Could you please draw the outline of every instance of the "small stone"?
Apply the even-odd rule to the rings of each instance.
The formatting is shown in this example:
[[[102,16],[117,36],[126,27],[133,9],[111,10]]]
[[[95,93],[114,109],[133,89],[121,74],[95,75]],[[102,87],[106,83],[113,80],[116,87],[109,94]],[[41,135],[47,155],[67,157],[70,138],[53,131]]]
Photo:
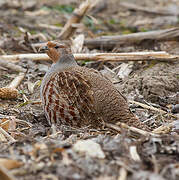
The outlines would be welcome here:
[[[73,147],[73,150],[80,153],[90,156],[90,157],[103,159],[105,158],[105,154],[104,153],[101,149],[100,145],[91,140],[80,140],[76,142]]]
[[[39,70],[43,72],[47,72],[49,69],[49,67],[48,66],[43,64],[39,64],[38,67]]]

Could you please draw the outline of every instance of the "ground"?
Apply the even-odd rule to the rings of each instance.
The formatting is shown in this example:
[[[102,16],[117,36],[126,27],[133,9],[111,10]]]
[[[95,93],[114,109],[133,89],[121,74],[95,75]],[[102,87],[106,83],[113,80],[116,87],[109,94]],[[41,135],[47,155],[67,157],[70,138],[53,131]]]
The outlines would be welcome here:
[[[12,137],[17,141],[13,142],[0,142],[0,180],[3,176],[3,171],[13,179],[31,180],[36,179],[127,179],[170,179],[174,180],[179,178],[179,140],[178,131],[179,127],[177,110],[175,108],[179,103],[179,60],[163,62],[155,60],[147,61],[129,62],[132,71],[125,77],[120,76],[120,72],[121,62],[102,62],[78,61],[80,65],[99,70],[110,79],[114,82],[115,86],[129,99],[129,104],[132,111],[145,123],[153,130],[159,126],[174,122],[175,126],[166,131],[161,135],[152,136],[137,134],[128,130],[122,129],[119,131],[105,127],[104,129],[100,130],[85,128],[81,129],[77,129],[62,127],[59,133],[53,136],[51,135],[52,131],[44,115],[40,102],[40,83],[51,64],[51,61],[33,61],[30,59],[24,59],[16,62],[16,64],[26,69],[25,77],[17,88],[20,94],[16,100],[8,100],[0,99],[0,126],[7,130]],[[6,1],[0,0],[0,55],[7,54],[34,53],[37,51],[32,48],[31,44],[57,39],[60,31],[73,11],[82,1],[73,0],[63,1],[46,1],[35,0],[29,1]],[[136,0],[130,1],[106,0],[102,0],[83,19],[73,38],[80,34],[84,34],[86,38],[93,38],[106,35],[118,35],[177,27],[179,25],[177,13],[178,1],[170,0],[162,0],[144,1]],[[159,47],[158,42],[131,44],[125,44],[108,49],[83,47],[82,53],[107,52],[123,52],[163,50],[173,54],[178,54],[178,39],[165,42],[161,42]],[[103,159],[97,155],[92,156],[86,151],[82,153],[74,149],[74,144],[81,140],[89,140],[89,139],[100,146],[100,150],[95,149],[104,153]],[[0,87],[6,87],[18,74],[18,73],[2,66],[0,68]],[[141,10],[136,10],[127,8],[120,3],[129,2],[149,10],[157,10],[154,12],[149,12]],[[143,107],[131,102],[136,101],[156,109]],[[1,124],[8,119],[8,127],[7,129]],[[44,27],[44,24],[49,25],[54,25],[56,29]],[[168,9],[173,15],[167,15]],[[159,109],[167,112],[163,115]],[[8,167],[10,163],[13,167]]]

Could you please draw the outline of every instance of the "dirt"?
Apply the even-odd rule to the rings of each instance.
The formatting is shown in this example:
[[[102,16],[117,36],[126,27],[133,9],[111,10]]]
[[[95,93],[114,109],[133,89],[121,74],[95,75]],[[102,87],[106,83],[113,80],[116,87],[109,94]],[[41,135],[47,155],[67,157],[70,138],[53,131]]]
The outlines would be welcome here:
[[[119,131],[106,127],[102,130],[90,129],[86,128],[80,129],[75,129],[62,126],[56,136],[52,137],[52,130],[47,121],[40,103],[40,83],[51,64],[49,61],[33,61],[30,59],[25,59],[15,63],[27,70],[25,77],[17,89],[21,93],[16,100],[4,100],[0,99],[0,125],[7,118],[10,129],[6,131],[17,141],[13,142],[0,142],[0,180],[2,175],[2,171],[1,166],[6,167],[7,171],[6,174],[11,174],[14,178],[23,180],[44,179],[94,179],[98,180],[103,179],[130,179],[128,180],[137,179],[170,179],[175,180],[179,178],[179,139],[178,112],[173,113],[172,108],[179,104],[179,65],[178,60],[174,62],[149,61],[137,62],[132,63],[132,72],[126,77],[122,79],[114,69],[123,63],[77,62],[81,65],[100,70],[108,76],[128,99],[140,102],[145,105],[169,112],[164,114],[158,111],[143,107],[136,104],[129,103],[131,109],[139,118],[143,122],[150,126],[152,130],[168,123],[174,122],[175,126],[168,129],[164,129],[164,133],[156,137],[137,134],[128,130],[122,129]],[[71,14],[74,8],[78,6],[82,1],[73,0],[65,1],[46,1],[35,0],[31,1],[0,1],[0,54],[9,54],[34,53],[34,49],[29,44],[36,43],[57,39],[60,30],[40,27],[39,24],[47,24],[62,28]],[[78,34],[83,33],[86,38],[97,37],[103,35],[125,34],[137,32],[169,28],[178,26],[178,19],[177,15],[169,16],[128,9],[120,5],[121,2],[128,2],[151,9],[154,7],[159,11],[170,10],[175,13],[179,3],[173,0],[138,1],[140,0],[126,1],[111,0],[106,2],[105,0],[88,13],[99,21],[97,25],[88,16],[84,17],[74,37]],[[105,153],[105,158],[101,159],[78,153],[74,151],[73,145],[80,140],[85,140],[90,139],[99,144],[101,149]],[[157,42],[151,42],[145,46],[139,47],[134,45],[121,47],[115,47],[108,52],[119,52],[167,50],[177,55],[179,44],[177,39],[173,42],[165,42],[167,47],[158,49],[154,48]],[[0,67],[0,88],[8,85],[18,74],[18,73],[4,67]],[[2,158],[14,160],[16,161],[13,168],[8,168],[1,162]],[[100,49],[88,49],[88,47],[83,47],[83,52],[93,53],[94,52],[105,52],[108,50]],[[23,38],[28,36],[26,32],[30,33],[28,41]],[[104,70],[106,66],[111,70]],[[175,48],[171,47],[174,42]],[[136,151],[132,152],[133,146]],[[22,163],[17,167],[18,162]]]
[[[179,64],[177,63],[172,64],[166,63],[158,63],[154,62],[154,64],[148,65],[148,66],[138,70],[132,77],[125,82],[124,89],[128,92],[126,93],[130,93],[136,89],[138,89],[143,98],[150,102],[158,104],[165,107],[166,106],[170,104],[178,104],[179,102],[178,94],[179,90],[179,80],[178,82]]]

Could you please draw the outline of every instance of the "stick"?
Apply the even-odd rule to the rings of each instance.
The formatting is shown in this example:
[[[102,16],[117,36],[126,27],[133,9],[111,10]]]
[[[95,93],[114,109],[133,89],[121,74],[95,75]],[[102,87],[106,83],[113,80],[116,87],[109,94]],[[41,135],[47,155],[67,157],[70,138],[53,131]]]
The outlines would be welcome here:
[[[15,142],[16,140],[10,135],[2,128],[0,126],[0,133],[1,133],[11,142]]]
[[[132,145],[133,146],[130,146],[129,150],[131,157],[134,161],[139,161],[137,162],[141,161],[139,154],[138,154],[136,146]]]
[[[133,33],[125,35],[105,36],[101,36],[97,38],[93,39],[88,39],[84,40],[84,45],[88,47],[89,48],[112,48],[116,46],[117,45],[127,44],[138,43],[142,41],[143,40],[151,40],[164,41],[168,41],[172,40],[177,41],[179,32],[179,28],[171,28],[163,30],[158,30],[146,32],[141,32]],[[13,40],[9,38],[10,39],[5,39],[4,41],[0,42],[0,47],[3,49],[9,47],[12,49],[15,47],[16,47],[14,42],[16,42],[16,43],[23,40],[22,38],[16,38],[15,41],[11,41]],[[31,45],[36,48],[43,47],[41,46],[46,45],[46,43],[32,43]],[[66,43],[70,43],[70,41],[68,40],[63,40],[62,42]]]
[[[119,176],[117,180],[126,180],[127,178],[127,170],[123,167],[121,167],[119,172]]]
[[[19,75],[13,79],[13,80],[9,85],[8,87],[11,88],[17,88],[18,86],[24,78],[25,74],[23,73],[19,73]]]
[[[129,103],[130,101],[130,103],[138,105],[146,109],[147,109],[151,110],[156,111],[162,114],[166,114],[167,112],[157,108],[150,106],[147,105],[142,103],[131,100],[128,100]]]
[[[0,114],[0,118],[4,118],[9,119],[15,118],[15,120],[17,123],[22,124],[26,126],[31,127],[33,126],[31,123],[24,120],[18,119],[16,117],[12,116],[11,116]],[[1,126],[3,126],[5,122],[6,123],[8,121],[10,120],[8,120],[6,121],[2,123],[1,122]]]
[[[157,30],[146,32],[140,32],[123,35],[105,36],[101,36],[94,39],[85,39],[83,44],[89,48],[100,48],[102,47],[107,48],[111,48],[117,45],[127,44],[138,43],[142,41],[143,40],[151,40],[164,41],[175,40],[175,42],[178,38],[179,30],[179,28],[168,28],[170,29],[161,30]],[[46,44],[47,43],[36,43],[32,44],[34,47],[38,48]],[[62,42],[64,42],[69,43],[68,39]]]
[[[175,40],[178,38],[179,30],[179,28],[171,28],[163,30],[158,30],[146,32],[141,32],[133,33],[125,35],[107,36],[102,36],[95,39],[87,39],[84,41],[84,45],[85,45],[89,48],[102,48],[100,47],[107,48],[111,48],[117,45],[127,44],[138,43],[142,41],[143,40],[159,40],[157,41]]]
[[[7,138],[1,133],[1,129],[0,131],[0,142],[7,142]]]
[[[128,102],[138,105],[146,109],[152,110],[160,113],[161,114],[166,114],[171,116],[172,117],[176,118],[176,116],[161,109],[156,108],[152,106],[149,106],[145,104],[131,100],[128,100]]]
[[[17,180],[12,174],[9,170],[8,170],[2,165],[0,165],[0,179],[3,180]]]
[[[124,2],[119,4],[129,9],[131,9],[144,12],[155,14],[159,15],[170,16],[175,16],[179,14],[171,11],[165,10],[167,9],[159,10],[154,8],[150,8],[141,6],[131,3]]]
[[[35,26],[37,26],[44,29],[45,28],[46,29],[57,30],[61,30],[63,28],[55,26],[47,24],[43,24],[39,23],[39,24]]]
[[[26,72],[26,70],[20,66],[18,65],[16,65],[13,63],[6,61],[0,59],[0,66],[2,66],[6,68],[10,69],[14,71],[21,72]]]
[[[79,23],[89,9],[91,9],[92,5],[93,7],[94,5],[97,1],[98,0],[86,0],[86,1],[82,3],[79,7],[74,10],[73,14],[69,20],[68,20],[58,37],[61,39],[69,39],[70,35],[71,37],[74,32],[75,32],[76,28],[71,26],[74,24]]]
[[[165,125],[162,125],[152,131],[152,133],[159,134],[169,134],[167,133],[171,132],[172,128],[175,126],[174,123],[175,122],[172,122]]]
[[[135,127],[128,126],[128,125],[124,123],[118,122],[117,125],[112,124],[108,123],[105,123],[106,128],[107,127],[115,130],[121,132],[121,128],[124,128],[136,133],[137,133],[144,136],[150,136],[159,137],[159,135],[152,133],[139,129]]]
[[[100,61],[110,61],[114,62],[129,61],[149,61],[153,60],[166,61],[170,61],[179,60],[179,56],[177,55],[173,55],[169,54],[164,51],[159,51],[157,52],[141,52],[123,53],[103,53],[85,54],[74,54],[75,59],[77,60],[81,60]],[[4,55],[0,56],[0,59],[6,60],[17,61],[24,59],[28,59],[37,61],[38,60],[50,60],[50,58],[45,54],[19,54],[17,55]]]

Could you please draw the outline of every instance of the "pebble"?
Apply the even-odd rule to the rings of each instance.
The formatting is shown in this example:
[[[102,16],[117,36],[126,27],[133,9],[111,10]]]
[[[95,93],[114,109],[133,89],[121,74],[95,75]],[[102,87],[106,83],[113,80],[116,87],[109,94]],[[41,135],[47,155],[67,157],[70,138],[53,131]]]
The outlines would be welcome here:
[[[78,141],[74,144],[73,149],[76,152],[78,152],[94,158],[98,158],[103,159],[105,158],[105,155],[100,146],[100,145],[91,140],[80,140]]]

